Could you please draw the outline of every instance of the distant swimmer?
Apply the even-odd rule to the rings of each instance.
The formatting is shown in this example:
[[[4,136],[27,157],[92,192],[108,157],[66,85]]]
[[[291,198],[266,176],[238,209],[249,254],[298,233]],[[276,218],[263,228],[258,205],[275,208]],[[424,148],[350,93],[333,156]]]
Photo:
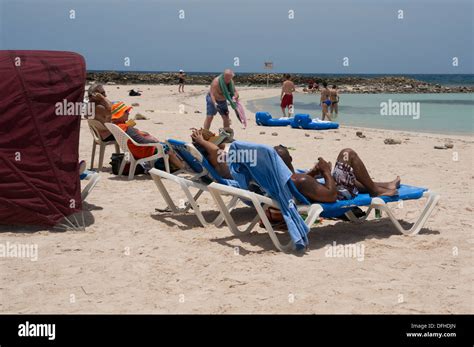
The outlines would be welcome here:
[[[294,84],[291,80],[291,76],[288,74],[284,74],[285,80],[282,85],[281,96],[280,95],[281,102],[281,106],[282,112],[284,117],[286,117],[286,108],[288,108],[288,112],[290,116],[293,112],[293,93],[296,89]]]
[[[339,97],[338,90],[336,85],[334,85],[333,84],[332,89],[329,90],[330,94],[330,102],[331,100],[330,110],[331,118],[335,112],[336,118],[338,114],[338,107]]]

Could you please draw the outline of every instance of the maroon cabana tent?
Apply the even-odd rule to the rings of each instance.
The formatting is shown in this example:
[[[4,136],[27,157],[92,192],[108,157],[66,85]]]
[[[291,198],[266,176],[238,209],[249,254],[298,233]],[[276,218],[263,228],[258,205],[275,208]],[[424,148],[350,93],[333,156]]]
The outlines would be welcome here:
[[[80,113],[58,115],[57,102],[66,105],[83,101],[86,74],[84,58],[78,54],[70,52],[42,51],[0,51],[0,223],[5,224],[54,226],[65,217],[69,216],[81,210],[82,206],[79,175],[78,154],[80,123]]]

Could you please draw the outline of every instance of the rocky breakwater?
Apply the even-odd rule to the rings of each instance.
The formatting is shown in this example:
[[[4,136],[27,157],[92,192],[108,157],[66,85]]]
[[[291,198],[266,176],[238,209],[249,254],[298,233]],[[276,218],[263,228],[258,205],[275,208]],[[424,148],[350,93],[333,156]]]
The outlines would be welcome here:
[[[305,88],[310,80],[320,82],[326,81],[329,85],[336,84],[342,93],[453,93],[470,93],[474,92],[474,87],[456,86],[444,86],[437,84],[433,84],[401,76],[392,76],[368,78],[355,76],[337,76],[333,77],[319,76],[308,76],[293,74],[292,78],[296,85],[301,88]],[[86,80],[90,83],[117,84],[156,84],[173,85],[177,84],[178,77],[176,73],[148,73],[126,72],[115,72],[88,72]],[[268,84],[273,87],[280,86],[283,79],[283,74],[262,74],[256,73],[254,74],[236,74],[235,81],[237,85],[252,86],[266,86],[268,79]],[[186,78],[186,84],[208,85],[217,74],[189,74]]]

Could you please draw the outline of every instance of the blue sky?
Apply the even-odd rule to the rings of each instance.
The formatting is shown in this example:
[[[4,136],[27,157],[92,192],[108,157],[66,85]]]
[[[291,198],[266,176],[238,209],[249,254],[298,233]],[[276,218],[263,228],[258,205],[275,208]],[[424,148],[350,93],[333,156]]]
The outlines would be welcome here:
[[[74,51],[84,55],[89,70],[132,70],[173,71],[182,68],[188,71],[219,71],[228,66],[239,72],[263,72],[263,62],[268,59],[274,62],[274,72],[327,73],[473,73],[473,0],[418,0],[400,1],[378,0],[335,0],[329,1],[305,0],[98,0],[0,0],[0,49],[37,49]],[[459,67],[452,67],[453,56],[459,58]],[[404,19],[397,19],[399,9],[404,11]],[[343,66],[343,57],[349,57],[349,66]],[[69,19],[70,10],[74,10],[76,19]],[[125,57],[130,57],[130,66],[124,66]],[[234,66],[234,57],[239,57],[240,66]],[[185,18],[179,19],[179,10],[184,10]],[[294,19],[288,19],[290,10],[294,10]]]

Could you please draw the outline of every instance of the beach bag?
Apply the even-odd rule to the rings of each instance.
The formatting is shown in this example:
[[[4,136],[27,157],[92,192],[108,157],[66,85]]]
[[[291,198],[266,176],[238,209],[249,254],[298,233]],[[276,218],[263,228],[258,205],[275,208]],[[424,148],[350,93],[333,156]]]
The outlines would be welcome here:
[[[110,164],[112,167],[112,172],[115,176],[119,174],[120,167],[122,162],[124,158],[124,154],[122,153],[113,153],[111,157],[111,161]],[[143,166],[139,164],[138,166],[137,164],[134,175],[144,174],[145,170]],[[130,165],[131,164],[127,163],[124,168],[122,175],[129,175]]]

